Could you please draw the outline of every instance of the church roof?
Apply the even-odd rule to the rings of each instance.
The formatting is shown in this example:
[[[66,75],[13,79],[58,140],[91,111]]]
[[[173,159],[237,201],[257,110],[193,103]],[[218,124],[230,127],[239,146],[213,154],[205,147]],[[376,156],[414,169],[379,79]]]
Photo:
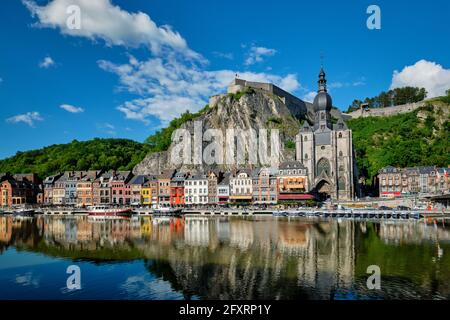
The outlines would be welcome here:
[[[311,131],[311,127],[308,122],[308,121],[305,120],[302,125],[300,129],[300,131],[305,132]]]
[[[342,130],[347,130],[348,128],[346,124],[343,120],[342,118],[339,118],[336,124],[333,125],[333,130],[337,131]]]
[[[325,73],[323,69],[323,67],[322,66],[319,74],[318,87],[318,93],[314,99],[313,104],[314,110],[315,112],[322,111],[330,111],[332,106],[332,101],[331,96],[327,93]]]

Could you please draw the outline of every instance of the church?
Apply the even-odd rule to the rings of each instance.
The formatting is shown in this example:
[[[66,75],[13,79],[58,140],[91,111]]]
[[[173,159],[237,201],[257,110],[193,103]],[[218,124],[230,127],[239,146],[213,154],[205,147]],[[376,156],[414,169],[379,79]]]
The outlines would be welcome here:
[[[354,153],[352,141],[352,132],[340,117],[333,125],[331,115],[332,101],[331,97],[327,92],[325,73],[322,67],[319,74],[318,87],[318,93],[315,98],[313,103],[314,117],[314,123],[311,127],[306,120],[296,136],[296,160],[300,161],[307,168],[308,176],[308,183],[310,191],[316,193],[323,199],[330,198],[334,200],[354,200],[355,188],[354,177],[356,165],[354,161]]]

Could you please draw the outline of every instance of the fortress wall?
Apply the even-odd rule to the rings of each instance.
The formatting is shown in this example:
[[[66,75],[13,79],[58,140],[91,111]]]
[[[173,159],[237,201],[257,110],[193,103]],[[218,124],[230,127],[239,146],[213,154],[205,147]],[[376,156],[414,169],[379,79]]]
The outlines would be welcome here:
[[[361,108],[348,114],[351,118],[367,117],[372,116],[390,116],[413,111],[420,107],[424,105],[424,101],[414,103],[384,108],[374,108],[366,110],[362,109]]]
[[[228,93],[235,93],[243,90],[247,87],[262,90],[275,95],[279,97],[283,102],[295,116],[304,116],[307,112],[307,108],[305,102],[284,90],[270,83],[255,82],[242,80],[243,79],[235,79],[232,84],[228,88]]]

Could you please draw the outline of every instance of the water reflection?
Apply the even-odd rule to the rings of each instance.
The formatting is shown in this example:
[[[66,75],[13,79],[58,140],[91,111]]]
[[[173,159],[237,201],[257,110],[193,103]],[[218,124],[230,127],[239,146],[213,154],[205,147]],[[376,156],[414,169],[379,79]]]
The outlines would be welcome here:
[[[284,299],[397,298],[450,298],[450,229],[445,224],[425,225],[421,222],[357,222],[349,220],[335,220],[319,221],[265,217],[261,218],[209,217],[163,218],[141,218],[95,221],[87,217],[54,217],[24,218],[0,217],[0,253],[13,248],[22,252],[41,253],[48,257],[90,262],[96,269],[99,265],[130,261],[143,261],[146,273],[161,280],[175,292],[182,293],[181,298],[226,299]],[[157,299],[169,298],[172,296],[155,294],[155,282],[142,281],[145,277],[128,270],[127,288],[134,288],[140,283],[139,297]],[[382,274],[382,288],[379,292],[366,289],[367,267],[374,264],[380,266]]]

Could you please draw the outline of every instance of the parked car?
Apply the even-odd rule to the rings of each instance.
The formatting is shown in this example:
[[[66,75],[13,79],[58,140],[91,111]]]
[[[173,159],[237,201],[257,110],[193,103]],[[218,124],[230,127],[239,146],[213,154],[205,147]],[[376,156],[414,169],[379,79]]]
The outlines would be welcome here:
[[[406,206],[402,206],[400,205],[396,207],[396,210],[407,211],[411,210],[412,209]]]
[[[390,207],[384,206],[381,206],[377,209],[382,210],[394,210]]]

